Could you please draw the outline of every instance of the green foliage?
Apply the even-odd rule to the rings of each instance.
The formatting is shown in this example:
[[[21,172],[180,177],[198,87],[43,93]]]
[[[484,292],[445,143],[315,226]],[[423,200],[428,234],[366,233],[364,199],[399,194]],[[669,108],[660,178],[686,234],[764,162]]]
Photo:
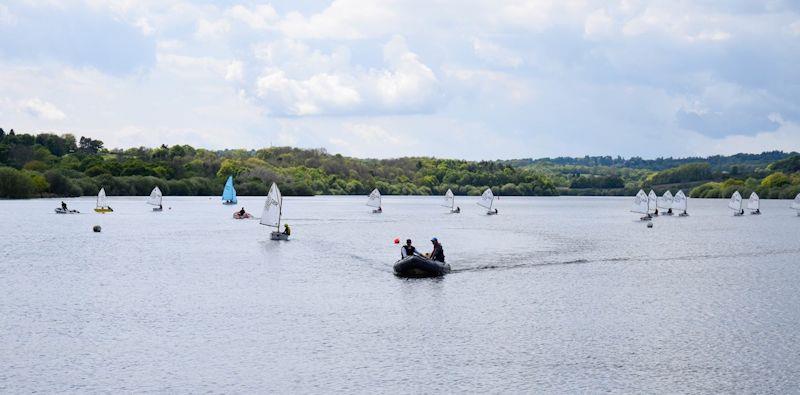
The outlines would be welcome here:
[[[32,196],[36,191],[36,186],[33,180],[28,176],[22,172],[13,168],[7,167],[0,167],[0,198],[27,198]]]
[[[707,163],[691,163],[678,166],[678,167],[661,171],[653,174],[647,177],[647,183],[652,185],[683,183],[706,180],[710,179],[713,175],[711,170],[711,166]]]

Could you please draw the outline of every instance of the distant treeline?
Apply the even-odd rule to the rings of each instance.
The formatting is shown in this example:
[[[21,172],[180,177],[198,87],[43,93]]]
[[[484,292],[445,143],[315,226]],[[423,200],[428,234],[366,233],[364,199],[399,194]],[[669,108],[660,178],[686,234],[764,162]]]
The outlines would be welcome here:
[[[800,192],[800,154],[776,151],[754,154],[677,159],[665,158],[650,160],[615,157],[554,158],[495,161],[471,161],[417,157],[390,159],[360,159],[331,154],[322,149],[305,149],[279,147],[256,150],[233,150],[213,151],[186,145],[162,146],[154,148],[107,149],[101,140],[67,134],[42,133],[34,135],[0,129],[0,198],[95,195],[102,186],[109,195],[146,195],[156,185],[167,195],[215,195],[220,193],[227,176],[235,176],[237,192],[241,195],[265,195],[271,182],[277,182],[285,195],[364,194],[377,187],[386,195],[441,195],[448,189],[459,195],[478,195],[489,186],[499,195],[634,195],[639,188],[653,188],[659,193],[667,189],[683,189],[695,197],[728,197],[737,187],[743,194],[755,189],[762,197],[789,198]]]

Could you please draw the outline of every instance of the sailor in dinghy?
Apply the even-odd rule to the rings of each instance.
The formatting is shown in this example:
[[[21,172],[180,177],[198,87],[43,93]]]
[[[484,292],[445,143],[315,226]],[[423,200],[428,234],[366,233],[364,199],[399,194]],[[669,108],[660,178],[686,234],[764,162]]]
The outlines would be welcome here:
[[[685,217],[689,215],[687,211],[688,202],[688,198],[687,198],[682,190],[679,190],[673,198],[673,202],[672,207],[674,210],[683,211],[677,215],[680,217]]]
[[[270,232],[270,239],[288,241],[291,232],[287,224],[285,228],[284,232],[280,232],[281,219],[282,215],[282,195],[277,185],[273,182],[270,188],[264,207],[260,221],[260,224],[275,228],[275,231]]]
[[[152,208],[152,211],[156,212],[160,212],[163,210],[162,201],[163,196],[161,191],[157,185],[151,192],[151,193],[147,200],[147,204],[157,206]]]
[[[382,197],[380,191],[376,187],[368,197],[368,201],[365,205],[376,208],[372,210],[372,213],[377,214],[382,213],[382,206],[381,201]]]
[[[742,207],[742,199],[741,195],[739,191],[735,191],[731,197],[728,206],[734,212],[733,216],[740,216],[744,215],[744,211]]]
[[[759,215],[761,214],[760,209],[760,199],[756,192],[752,192],[749,198],[748,205],[747,203],[747,208],[751,211],[751,215]]]
[[[487,188],[482,194],[480,199],[477,203],[478,205],[483,207],[487,209],[486,215],[497,215],[498,211],[495,207],[493,210],[493,204],[495,197],[491,189],[492,188]]]

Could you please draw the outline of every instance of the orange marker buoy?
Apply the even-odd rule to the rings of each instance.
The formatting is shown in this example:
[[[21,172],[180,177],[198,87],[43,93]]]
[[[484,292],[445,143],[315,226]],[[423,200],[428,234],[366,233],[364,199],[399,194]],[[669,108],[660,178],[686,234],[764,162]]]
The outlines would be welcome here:
[[[394,240],[394,244],[398,244],[400,243],[400,239],[399,238],[395,238]]]

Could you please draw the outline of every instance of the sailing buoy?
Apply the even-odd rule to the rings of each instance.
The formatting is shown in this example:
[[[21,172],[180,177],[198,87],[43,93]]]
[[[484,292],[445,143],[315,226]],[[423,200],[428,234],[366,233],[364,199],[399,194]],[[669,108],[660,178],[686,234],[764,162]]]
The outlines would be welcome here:
[[[653,228],[653,224],[652,222],[648,222],[647,224],[647,228]]]
[[[93,231],[97,233],[101,232],[101,227],[100,225],[96,225],[93,227]]]
[[[394,244],[398,244],[400,243],[400,239],[399,238],[395,238],[394,240]]]

